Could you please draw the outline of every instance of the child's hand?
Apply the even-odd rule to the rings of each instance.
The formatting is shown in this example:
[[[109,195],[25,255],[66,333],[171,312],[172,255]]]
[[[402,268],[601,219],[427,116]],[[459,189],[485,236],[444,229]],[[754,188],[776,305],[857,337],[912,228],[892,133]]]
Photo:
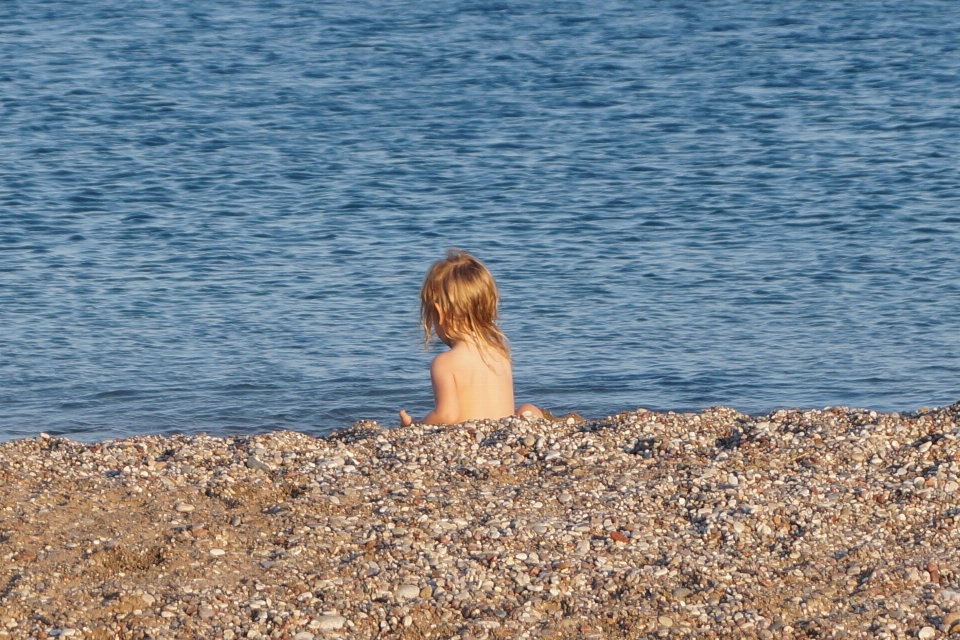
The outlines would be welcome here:
[[[400,420],[400,427],[406,427],[410,426],[413,422],[413,420],[409,414],[405,410],[401,409],[399,412]]]

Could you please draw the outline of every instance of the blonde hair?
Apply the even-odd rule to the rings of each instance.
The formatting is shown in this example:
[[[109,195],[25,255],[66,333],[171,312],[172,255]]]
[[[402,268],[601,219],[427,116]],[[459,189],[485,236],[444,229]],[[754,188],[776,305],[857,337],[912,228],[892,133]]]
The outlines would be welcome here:
[[[494,349],[509,359],[510,353],[506,337],[497,326],[499,295],[495,281],[484,264],[468,253],[458,249],[449,249],[446,258],[435,262],[428,271],[421,290],[421,325],[425,334],[425,342],[428,347],[434,336],[434,329],[442,313],[444,320],[444,331],[449,337],[460,340],[471,339]]]

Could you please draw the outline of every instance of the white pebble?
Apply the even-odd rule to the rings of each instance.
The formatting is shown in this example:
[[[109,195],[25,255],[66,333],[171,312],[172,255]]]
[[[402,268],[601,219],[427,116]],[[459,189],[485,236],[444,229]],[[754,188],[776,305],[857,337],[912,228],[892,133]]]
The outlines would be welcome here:
[[[346,624],[346,620],[344,617],[337,615],[324,615],[316,619],[315,624],[316,629],[320,631],[336,631],[341,629]]]
[[[395,596],[399,599],[413,599],[419,597],[420,589],[416,585],[408,584],[400,586],[395,592]]]

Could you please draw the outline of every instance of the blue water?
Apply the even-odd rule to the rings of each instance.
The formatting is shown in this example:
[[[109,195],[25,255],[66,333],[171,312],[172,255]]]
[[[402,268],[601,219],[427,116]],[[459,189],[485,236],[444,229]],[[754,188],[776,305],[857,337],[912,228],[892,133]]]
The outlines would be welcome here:
[[[49,431],[87,440],[149,432],[250,432],[287,427],[320,434],[367,417],[391,424],[399,406],[421,415],[430,407],[429,360],[417,330],[417,293],[425,269],[451,245],[469,249],[487,262],[501,286],[503,326],[514,347],[517,399],[591,417],[639,407],[682,410],[725,404],[749,413],[796,406],[848,405],[898,411],[956,402],[960,391],[960,2],[565,2],[554,0],[423,2],[277,1],[129,3],[109,0],[0,2],[0,440]]]

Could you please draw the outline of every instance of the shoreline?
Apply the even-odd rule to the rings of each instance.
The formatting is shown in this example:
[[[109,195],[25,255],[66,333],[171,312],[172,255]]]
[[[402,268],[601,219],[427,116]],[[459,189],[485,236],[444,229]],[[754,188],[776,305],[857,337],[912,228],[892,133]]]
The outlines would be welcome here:
[[[694,413],[631,411],[604,420],[551,422],[513,417],[453,426],[383,429],[369,421],[318,439],[290,430],[251,436],[140,436],[88,444],[47,436],[0,443],[0,638],[15,638],[430,638],[544,638],[739,637],[932,638],[960,632],[960,411],[960,404],[902,415],[861,409],[785,410],[752,417],[721,406]]]

